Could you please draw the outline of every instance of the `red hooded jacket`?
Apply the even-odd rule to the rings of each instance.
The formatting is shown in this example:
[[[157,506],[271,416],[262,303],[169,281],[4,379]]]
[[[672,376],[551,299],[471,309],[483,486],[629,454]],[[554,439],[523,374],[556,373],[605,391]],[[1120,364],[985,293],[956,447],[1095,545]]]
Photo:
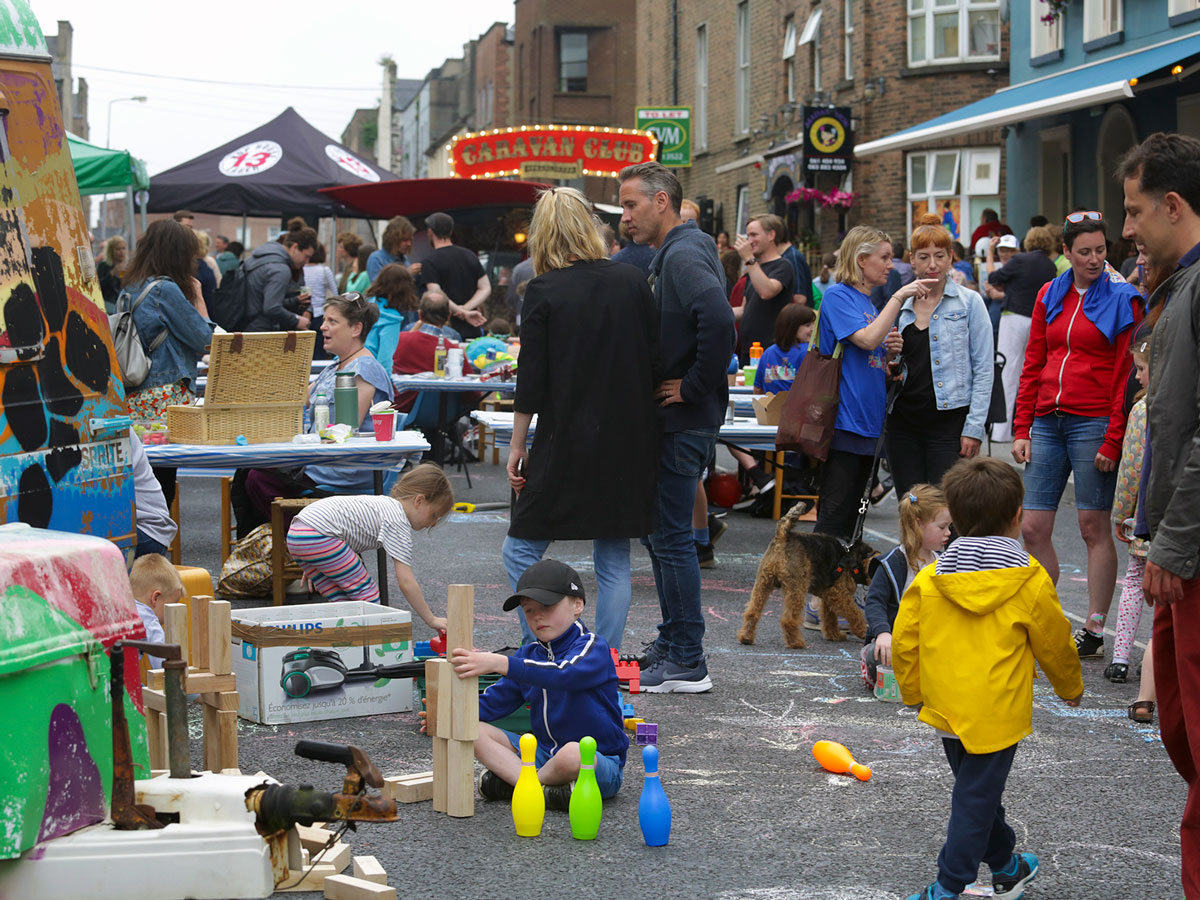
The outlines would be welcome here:
[[[1133,302],[1134,324],[1120,332],[1112,343],[1083,313],[1079,294],[1072,285],[1064,297],[1061,311],[1048,326],[1044,301],[1050,282],[1039,291],[1033,314],[1016,403],[1013,438],[1029,440],[1033,417],[1058,412],[1091,417],[1108,416],[1109,426],[1099,452],[1114,462],[1120,460],[1126,421],[1124,410],[1125,390],[1132,362],[1130,342],[1142,317],[1140,304]]]

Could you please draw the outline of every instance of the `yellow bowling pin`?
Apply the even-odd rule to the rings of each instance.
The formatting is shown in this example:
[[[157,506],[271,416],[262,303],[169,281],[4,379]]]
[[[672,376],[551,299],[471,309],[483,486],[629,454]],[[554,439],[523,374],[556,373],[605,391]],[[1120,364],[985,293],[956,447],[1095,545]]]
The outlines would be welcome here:
[[[545,816],[545,798],[543,787],[538,779],[536,765],[537,739],[532,733],[526,733],[520,738],[521,771],[513,793],[511,804],[513,818],[517,835],[525,837],[539,836]]]

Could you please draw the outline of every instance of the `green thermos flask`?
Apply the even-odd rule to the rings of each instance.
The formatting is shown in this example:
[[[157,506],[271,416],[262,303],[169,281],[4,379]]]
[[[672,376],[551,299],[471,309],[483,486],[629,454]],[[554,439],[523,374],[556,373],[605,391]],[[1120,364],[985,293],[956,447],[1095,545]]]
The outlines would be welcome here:
[[[358,404],[358,391],[356,385],[356,374],[351,371],[343,371],[336,374],[334,398],[335,414],[335,423],[348,425],[355,429],[359,427]]]

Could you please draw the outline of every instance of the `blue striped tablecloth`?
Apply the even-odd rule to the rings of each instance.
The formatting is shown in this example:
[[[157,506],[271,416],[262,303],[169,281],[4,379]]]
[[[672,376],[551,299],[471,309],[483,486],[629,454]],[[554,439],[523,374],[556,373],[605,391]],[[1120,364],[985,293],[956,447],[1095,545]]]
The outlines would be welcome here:
[[[146,445],[146,455],[152,465],[188,468],[276,468],[315,464],[325,466],[384,470],[400,466],[409,459],[416,461],[430,446],[419,431],[400,431],[390,443],[377,441],[372,437],[355,437],[344,443],[303,444],[289,443],[265,443],[244,445],[196,445],[180,444]]]
[[[447,378],[438,378],[431,375],[402,375],[392,374],[393,387],[398,391],[469,392],[482,392],[486,393],[497,392],[508,394],[515,393],[516,380],[502,381],[497,378],[482,382],[478,377],[466,377],[457,379]]]
[[[737,418],[733,424],[726,424],[721,427],[719,436],[720,440],[748,449],[765,450],[774,450],[777,426],[767,426],[759,425],[755,418]],[[472,419],[485,425],[494,432],[497,446],[508,446],[511,441],[514,414],[510,412],[477,411],[471,413]],[[535,416],[530,426],[529,437],[531,441],[535,430],[537,421]]]

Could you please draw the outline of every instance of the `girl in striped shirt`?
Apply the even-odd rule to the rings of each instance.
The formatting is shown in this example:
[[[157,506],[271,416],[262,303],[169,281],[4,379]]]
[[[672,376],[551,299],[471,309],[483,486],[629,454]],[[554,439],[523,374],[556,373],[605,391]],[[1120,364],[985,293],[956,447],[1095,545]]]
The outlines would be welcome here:
[[[397,582],[412,611],[435,631],[446,628],[446,619],[433,614],[412,572],[412,531],[433,527],[450,512],[454,502],[452,487],[440,467],[426,463],[412,469],[399,479],[388,496],[331,496],[307,505],[294,519],[287,534],[287,548],[314,588],[329,601],[379,602],[379,590],[359,554],[382,547],[393,561]]]

